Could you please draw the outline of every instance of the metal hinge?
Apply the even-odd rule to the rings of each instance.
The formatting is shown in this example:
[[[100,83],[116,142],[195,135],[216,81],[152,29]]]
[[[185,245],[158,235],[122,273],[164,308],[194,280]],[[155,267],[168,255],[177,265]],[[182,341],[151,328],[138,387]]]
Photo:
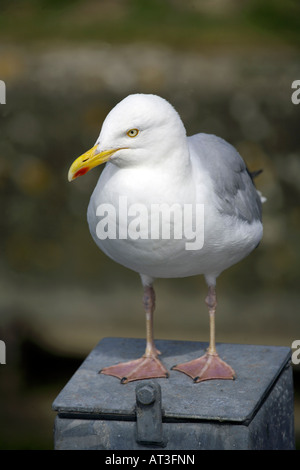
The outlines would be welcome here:
[[[166,444],[163,439],[162,413],[161,404],[161,389],[159,384],[153,381],[139,383],[136,387],[136,418],[137,442],[141,444],[165,446]]]

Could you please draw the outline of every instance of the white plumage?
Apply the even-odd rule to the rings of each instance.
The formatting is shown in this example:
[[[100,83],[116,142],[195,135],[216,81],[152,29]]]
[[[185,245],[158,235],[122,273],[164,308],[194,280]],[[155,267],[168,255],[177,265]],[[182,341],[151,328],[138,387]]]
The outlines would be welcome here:
[[[258,245],[262,237],[261,199],[243,160],[231,145],[214,135],[202,134],[187,137],[184,126],[177,112],[166,100],[154,95],[135,94],[127,97],[113,108],[104,121],[100,134],[93,149],[77,159],[70,168],[69,179],[74,179],[100,163],[107,162],[92,195],[88,209],[88,221],[91,234],[99,248],[116,262],[140,274],[145,291],[144,296],[147,324],[147,343],[145,356],[137,361],[131,361],[127,364],[108,368],[101,372],[120,377],[124,383],[130,380],[166,375],[166,371],[158,359],[152,336],[152,318],[154,307],[154,292],[152,284],[156,278],[172,278],[204,274],[210,291],[206,300],[210,311],[211,325],[210,347],[204,358],[196,359],[196,371],[190,372],[190,365],[176,368],[191,376],[197,381],[213,378],[233,378],[234,371],[217,356],[214,338],[214,316],[216,305],[215,283],[220,273],[245,257]],[[180,220],[186,223],[184,207],[189,207],[193,223],[190,228],[196,240],[202,241],[197,249],[186,249],[191,240],[183,228],[174,236]],[[109,237],[99,232],[99,209],[110,207],[116,210],[105,214],[106,227],[115,226],[116,237]],[[154,208],[164,205],[181,210],[182,219],[177,219],[172,211],[160,212],[160,218],[150,218]],[[128,227],[136,221],[135,237],[129,237]],[[169,228],[169,237],[162,238],[162,228]],[[196,217],[198,207],[202,208],[201,219]],[[151,236],[151,229],[160,234],[159,238]],[[126,217],[120,217],[126,208]],[[161,372],[155,370],[162,366]]]

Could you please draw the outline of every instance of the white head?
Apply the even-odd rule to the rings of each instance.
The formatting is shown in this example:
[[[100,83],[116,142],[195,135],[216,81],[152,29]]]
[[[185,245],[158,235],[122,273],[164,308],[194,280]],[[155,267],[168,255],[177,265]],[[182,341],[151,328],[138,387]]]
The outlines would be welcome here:
[[[106,161],[110,161],[118,166],[145,166],[174,158],[175,154],[187,152],[186,132],[180,117],[173,107],[164,99],[155,95],[147,94],[134,94],[127,97],[115,106],[106,117],[99,136],[94,147],[76,160],[72,165],[69,172],[69,181],[85,173],[94,167]]]

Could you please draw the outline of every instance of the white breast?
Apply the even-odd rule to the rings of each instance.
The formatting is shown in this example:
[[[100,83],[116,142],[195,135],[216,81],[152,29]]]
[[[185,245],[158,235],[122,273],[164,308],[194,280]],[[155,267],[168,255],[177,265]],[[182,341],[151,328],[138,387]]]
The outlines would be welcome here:
[[[98,247],[111,258],[118,263],[137,272],[154,278],[183,277],[200,274],[218,275],[225,269],[239,261],[252,251],[262,237],[262,224],[257,221],[251,224],[226,216],[222,216],[215,207],[208,176],[198,168],[197,179],[191,177],[188,184],[173,181],[170,175],[161,174],[156,170],[144,172],[136,168],[120,169],[109,163],[104,170],[92,195],[88,210],[88,220],[90,231]],[[169,238],[156,240],[152,235],[157,233],[150,223],[154,220],[150,204],[155,204],[161,208],[160,204],[165,204],[170,207],[181,202],[183,222],[180,238],[180,230],[174,235],[174,227],[170,227]],[[106,228],[116,226],[116,237],[99,238],[100,231],[103,227],[104,217],[107,224]],[[184,203],[189,207],[193,217],[193,225],[185,234],[184,225],[187,221]],[[119,214],[119,203],[124,210],[126,204],[130,215],[126,218]],[[147,223],[137,224],[145,219],[139,217],[144,210],[148,211]],[[105,215],[100,216],[100,208],[108,210]],[[140,203],[140,207],[134,205]],[[167,229],[165,235],[169,235]]]

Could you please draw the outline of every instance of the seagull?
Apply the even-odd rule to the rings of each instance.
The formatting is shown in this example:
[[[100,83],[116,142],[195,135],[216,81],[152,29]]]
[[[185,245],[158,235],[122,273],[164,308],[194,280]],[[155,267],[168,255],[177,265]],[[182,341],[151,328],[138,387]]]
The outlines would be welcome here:
[[[146,318],[146,346],[144,355],[140,358],[108,366],[99,372],[119,378],[122,384],[136,380],[155,378],[167,378],[169,374],[159,357],[160,353],[155,346],[153,330],[153,318],[155,302],[154,280],[161,278],[181,278],[203,274],[209,290],[205,300],[208,308],[210,329],[209,345],[205,354],[188,362],[175,365],[172,369],[186,374],[196,382],[213,379],[235,379],[235,373],[231,366],[221,359],[217,353],[215,337],[216,281],[221,273],[247,256],[259,245],[263,234],[262,217],[262,198],[253,181],[255,175],[250,173],[244,161],[235,148],[224,140],[214,135],[203,133],[187,136],[183,122],[174,107],[164,98],[151,94],[131,94],[118,103],[105,118],[98,139],[93,147],[75,160],[69,169],[68,180],[72,181],[102,163],[106,163],[90,199],[87,216],[90,233],[99,248],[111,259],[139,274],[143,287],[143,302]]]

